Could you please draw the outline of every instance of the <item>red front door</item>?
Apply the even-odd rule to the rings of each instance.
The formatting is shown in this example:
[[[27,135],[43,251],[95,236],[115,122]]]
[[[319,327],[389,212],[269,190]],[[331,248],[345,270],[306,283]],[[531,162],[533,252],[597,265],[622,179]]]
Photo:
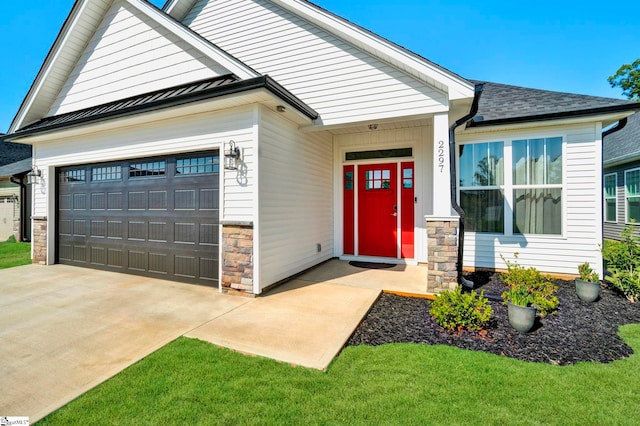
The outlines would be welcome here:
[[[360,255],[397,258],[398,254],[398,208],[397,185],[397,163],[365,165],[358,167],[358,251]]]

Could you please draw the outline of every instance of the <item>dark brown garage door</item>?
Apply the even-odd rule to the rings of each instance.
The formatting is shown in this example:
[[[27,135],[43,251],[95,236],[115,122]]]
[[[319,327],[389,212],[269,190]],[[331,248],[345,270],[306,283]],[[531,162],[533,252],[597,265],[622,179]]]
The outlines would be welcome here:
[[[59,263],[214,286],[218,286],[219,156],[216,151],[147,159],[135,159],[113,163],[103,163],[60,168],[57,172],[58,191],[57,258]]]

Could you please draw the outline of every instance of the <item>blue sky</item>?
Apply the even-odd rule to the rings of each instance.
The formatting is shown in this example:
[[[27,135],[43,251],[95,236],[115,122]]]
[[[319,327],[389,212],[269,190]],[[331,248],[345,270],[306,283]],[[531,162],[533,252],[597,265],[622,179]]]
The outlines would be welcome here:
[[[492,0],[476,1],[442,0],[316,0],[317,4],[394,42],[403,46],[464,77],[536,88],[618,98],[622,98],[619,89],[612,89],[605,80],[624,63],[630,63],[640,56],[640,1],[625,2],[623,7],[587,0],[539,0],[535,2]],[[0,31],[2,35],[0,78],[3,96],[0,102],[0,132],[6,132],[75,0],[39,0],[35,1],[4,2]],[[165,0],[153,0],[154,5],[162,6]]]

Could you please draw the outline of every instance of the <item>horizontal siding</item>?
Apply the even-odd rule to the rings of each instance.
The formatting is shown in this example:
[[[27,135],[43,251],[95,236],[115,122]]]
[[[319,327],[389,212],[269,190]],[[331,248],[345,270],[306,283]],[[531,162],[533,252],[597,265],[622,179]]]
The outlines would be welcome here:
[[[577,265],[587,261],[601,274],[602,266],[600,247],[602,239],[601,164],[601,149],[600,136],[597,125],[582,125],[567,127],[530,129],[523,133],[511,133],[487,134],[485,140],[489,141],[535,137],[536,133],[542,137],[563,136],[566,144],[564,167],[565,189],[563,193],[564,236],[528,236],[518,235],[508,236],[478,233],[465,233],[464,266],[496,268],[502,269],[506,266],[499,255],[503,255],[507,260],[513,260],[515,253],[519,253],[519,263],[524,266],[533,266],[544,272],[556,273],[577,274]],[[471,137],[462,135],[457,140],[463,142]]]
[[[270,285],[333,257],[333,195],[332,164],[333,149],[330,135],[323,133],[304,134],[299,132],[294,125],[269,110],[263,109],[260,129],[259,228],[260,248],[259,254],[260,288]],[[321,244],[321,252],[317,252],[317,244]]]
[[[625,170],[634,169],[640,167],[640,160],[622,165],[605,169],[605,174],[613,173],[617,173],[617,186],[616,190],[617,202],[617,222],[604,222],[603,227],[603,235],[605,239],[609,239],[620,240],[621,231],[630,224],[626,224],[626,203],[625,180]],[[637,231],[640,232],[640,224],[633,224]]]
[[[60,114],[156,90],[227,73],[227,71],[164,29],[156,25],[138,11],[122,1],[116,1],[105,17],[95,34],[84,50],[50,110],[48,115]]]
[[[252,206],[247,204],[246,200],[251,200],[255,179],[254,154],[252,150],[254,144],[253,113],[251,108],[240,108],[217,113],[200,114],[138,126],[106,131],[86,136],[53,140],[34,145],[34,161],[43,172],[43,184],[35,189],[35,216],[50,216],[48,209],[54,202],[52,175],[54,168],[59,166],[91,163],[184,152],[197,151],[219,148],[230,140],[234,140],[244,151],[244,162],[247,167],[247,182],[240,182],[229,173],[225,174],[225,198],[221,219],[234,220],[253,220]]]
[[[425,114],[446,109],[447,100],[444,94],[401,71],[353,46],[266,0],[213,1],[199,0],[183,22],[209,40],[261,73],[269,75],[321,114],[323,124],[335,124],[375,119]]]

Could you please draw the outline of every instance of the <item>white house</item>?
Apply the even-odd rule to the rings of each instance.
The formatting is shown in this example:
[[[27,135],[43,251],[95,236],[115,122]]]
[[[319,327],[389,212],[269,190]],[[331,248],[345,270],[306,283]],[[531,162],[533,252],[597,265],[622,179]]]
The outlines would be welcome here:
[[[13,122],[6,140],[32,145],[35,175],[33,218],[34,262],[68,264],[219,286],[223,291],[257,294],[284,279],[331,258],[429,264],[429,288],[434,291],[454,285],[458,279],[458,240],[464,237],[464,266],[502,268],[501,254],[519,253],[520,262],[548,272],[575,273],[577,264],[589,260],[601,273],[601,129],[631,114],[640,106],[626,101],[558,93],[471,81],[304,0],[169,0],[162,11],[143,0],[77,0]],[[466,233],[459,232],[459,202],[466,213]],[[451,166],[460,171],[453,180]]]

